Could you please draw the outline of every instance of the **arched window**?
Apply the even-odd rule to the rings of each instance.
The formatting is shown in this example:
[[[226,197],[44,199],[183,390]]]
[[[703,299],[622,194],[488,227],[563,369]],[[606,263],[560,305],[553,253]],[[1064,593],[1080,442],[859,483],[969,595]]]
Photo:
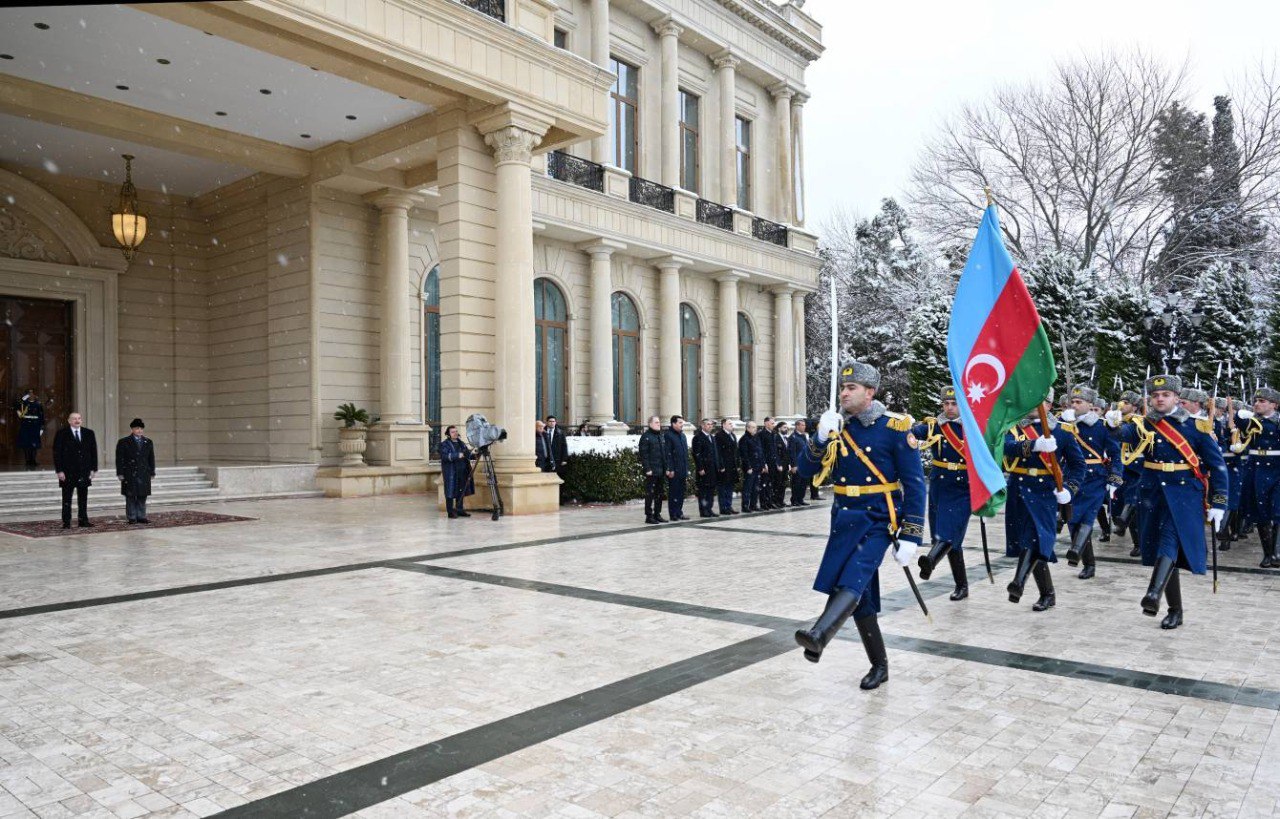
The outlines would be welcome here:
[[[536,382],[537,418],[553,415],[567,424],[568,357],[567,352],[568,330],[566,300],[560,288],[548,278],[537,278],[534,283],[535,309]]]
[[[616,292],[612,294],[612,338],[614,370],[614,414],[616,419],[634,426],[640,424],[640,344],[638,312],[632,299],[624,293]]]
[[[426,276],[423,283],[422,306],[422,352],[423,372],[422,381],[424,407],[423,416],[427,424],[432,427],[432,437],[437,443],[442,436],[440,330],[439,266],[437,265]]]
[[[740,398],[740,417],[744,419],[751,419],[753,410],[754,338],[754,334],[750,323],[744,313],[738,313],[738,330],[739,344],[738,355]]]
[[[690,305],[682,303],[680,307],[682,399],[682,410],[684,417],[696,423],[701,414],[701,392],[702,368],[701,329],[697,314]]]

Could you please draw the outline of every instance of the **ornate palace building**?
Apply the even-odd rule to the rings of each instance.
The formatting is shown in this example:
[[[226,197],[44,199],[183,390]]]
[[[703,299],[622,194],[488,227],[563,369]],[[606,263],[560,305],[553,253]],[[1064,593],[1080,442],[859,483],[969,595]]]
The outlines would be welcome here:
[[[242,493],[314,488],[341,495],[426,490],[433,472],[431,444],[442,427],[480,411],[511,433],[493,452],[511,512],[555,509],[558,479],[534,470],[533,418],[549,414],[614,433],[652,414],[749,418],[802,413],[803,300],[817,278],[816,236],[804,229],[802,144],[805,67],[821,54],[820,27],[791,0],[331,0],[245,0],[234,2],[0,9],[0,361],[0,396],[6,404],[0,461],[17,466],[13,404],[31,386],[45,402],[50,434],[74,408],[109,446],[135,415],[144,418],[161,462],[205,468]],[[341,449],[334,409],[350,401],[375,415],[361,467]]]

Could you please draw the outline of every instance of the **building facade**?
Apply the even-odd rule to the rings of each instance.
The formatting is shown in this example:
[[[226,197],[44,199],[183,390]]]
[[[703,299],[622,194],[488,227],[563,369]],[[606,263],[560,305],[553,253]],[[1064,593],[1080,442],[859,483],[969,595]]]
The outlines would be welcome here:
[[[509,429],[509,439],[494,449],[503,493],[514,512],[554,509],[557,480],[533,469],[533,417],[551,414],[613,433],[654,413],[750,418],[802,411],[803,298],[817,283],[816,237],[803,228],[803,71],[821,53],[820,28],[797,7],[758,0],[467,0],[365,0],[357,3],[249,0],[242,3],[0,9],[0,235],[0,390],[7,405],[32,386],[45,400],[52,428],[73,407],[109,442],[133,416],[145,417],[159,457],[169,463],[296,465],[334,495],[424,489],[430,481],[432,431],[478,412]],[[147,235],[127,261],[112,234],[128,153]],[[350,401],[379,417],[368,433],[365,467],[344,466],[334,409]],[[13,458],[11,426],[0,457]]]

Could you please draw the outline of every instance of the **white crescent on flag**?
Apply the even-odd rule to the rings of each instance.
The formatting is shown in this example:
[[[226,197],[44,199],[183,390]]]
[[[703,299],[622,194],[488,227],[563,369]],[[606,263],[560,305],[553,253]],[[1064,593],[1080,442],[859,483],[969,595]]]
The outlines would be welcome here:
[[[984,353],[973,356],[966,365],[963,375],[967,397],[970,403],[975,404],[980,402],[988,395],[998,391],[1004,385],[1007,376],[1005,368],[999,357]],[[993,369],[997,377],[996,383],[989,387],[984,384],[975,382],[970,379],[970,373],[976,366],[985,364]]]

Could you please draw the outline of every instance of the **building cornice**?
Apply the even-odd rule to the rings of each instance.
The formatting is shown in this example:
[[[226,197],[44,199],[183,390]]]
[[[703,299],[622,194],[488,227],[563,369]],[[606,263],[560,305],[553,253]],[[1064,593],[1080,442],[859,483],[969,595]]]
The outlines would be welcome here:
[[[804,33],[787,21],[779,11],[758,0],[715,0],[722,6],[753,26],[789,48],[808,61],[816,61],[825,50],[820,41]]]

